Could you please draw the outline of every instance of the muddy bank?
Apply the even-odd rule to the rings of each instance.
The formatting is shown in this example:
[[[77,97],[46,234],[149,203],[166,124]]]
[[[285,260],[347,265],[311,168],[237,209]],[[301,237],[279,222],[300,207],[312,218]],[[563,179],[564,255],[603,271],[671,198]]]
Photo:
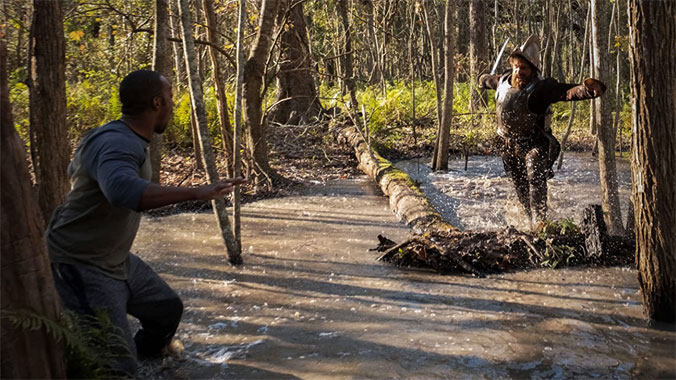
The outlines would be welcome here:
[[[672,325],[657,329],[648,327],[642,316],[635,270],[624,268],[544,270],[496,275],[481,279],[465,276],[440,276],[427,272],[404,271],[375,261],[377,254],[367,250],[377,244],[376,235],[382,233],[400,241],[410,232],[389,212],[388,203],[364,178],[308,188],[300,195],[254,202],[243,206],[243,241],[245,266],[238,268],[229,267],[212,214],[206,213],[144,218],[134,249],[145,259],[182,295],[186,309],[178,334],[186,346],[187,361],[144,362],[141,378],[356,378],[541,377],[573,378],[588,377],[676,377],[676,334]]]

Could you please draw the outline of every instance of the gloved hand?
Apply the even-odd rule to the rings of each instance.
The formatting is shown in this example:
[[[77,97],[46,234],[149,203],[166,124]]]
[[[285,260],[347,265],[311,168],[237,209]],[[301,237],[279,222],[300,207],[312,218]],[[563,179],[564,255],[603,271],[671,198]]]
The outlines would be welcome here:
[[[486,89],[485,84],[486,79],[489,77],[489,74],[483,74],[479,77],[478,81],[478,85],[480,89]]]
[[[605,91],[607,87],[604,83],[600,81],[593,78],[588,78],[584,80],[584,84],[587,89],[592,92],[595,97],[601,96]]]

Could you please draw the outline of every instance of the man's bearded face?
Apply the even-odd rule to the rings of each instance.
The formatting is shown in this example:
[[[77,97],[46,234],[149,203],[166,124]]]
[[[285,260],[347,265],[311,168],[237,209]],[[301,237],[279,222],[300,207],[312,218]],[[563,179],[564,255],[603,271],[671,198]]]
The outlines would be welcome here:
[[[523,59],[518,57],[513,57],[510,62],[512,66],[512,86],[518,89],[522,89],[526,87],[531,81],[535,73],[534,72],[531,65]]]

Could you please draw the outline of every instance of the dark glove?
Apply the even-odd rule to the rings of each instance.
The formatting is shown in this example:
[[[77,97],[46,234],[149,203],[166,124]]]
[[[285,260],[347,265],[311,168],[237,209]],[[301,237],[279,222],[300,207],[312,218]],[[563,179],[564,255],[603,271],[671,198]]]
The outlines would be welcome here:
[[[479,77],[478,82],[478,84],[480,89],[486,89],[485,82],[486,80],[489,76],[489,74],[483,74]]]
[[[586,89],[593,93],[594,97],[596,97],[600,96],[606,91],[607,87],[604,83],[598,80],[592,78],[588,78],[584,80],[584,85]]]

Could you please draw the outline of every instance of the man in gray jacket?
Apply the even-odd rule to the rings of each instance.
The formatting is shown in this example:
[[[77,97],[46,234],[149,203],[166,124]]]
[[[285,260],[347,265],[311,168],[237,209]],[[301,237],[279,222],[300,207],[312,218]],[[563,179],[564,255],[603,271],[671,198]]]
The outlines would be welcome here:
[[[122,106],[122,117],[89,132],[81,141],[68,168],[71,184],[65,203],[55,210],[46,233],[46,239],[56,286],[65,307],[83,315],[92,315],[102,310],[122,332],[132,357],[122,355],[112,369],[131,376],[136,373],[136,356],[156,357],[171,342],[181,319],[183,305],[177,294],[142,260],[129,252],[139,227],[141,211],[189,200],[210,200],[232,192],[233,186],[247,182],[240,178],[192,188],[161,186],[150,182],[151,170],[148,148],[153,133],[162,133],[167,127],[173,108],[173,97],[170,83],[161,75],[152,71],[139,70],[129,74],[120,82],[119,95]],[[141,328],[133,337],[126,314],[139,318]]]

